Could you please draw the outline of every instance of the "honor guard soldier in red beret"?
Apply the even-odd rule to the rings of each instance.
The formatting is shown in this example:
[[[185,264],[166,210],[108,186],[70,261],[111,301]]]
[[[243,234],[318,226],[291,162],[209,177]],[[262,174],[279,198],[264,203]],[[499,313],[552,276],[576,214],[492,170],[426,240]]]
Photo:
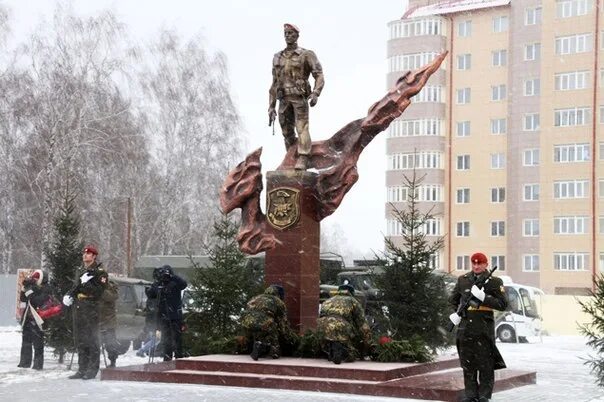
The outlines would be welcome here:
[[[87,245],[83,251],[83,267],[77,274],[74,286],[63,298],[63,304],[67,306],[75,305],[73,310],[74,318],[74,326],[73,331],[76,341],[78,360],[78,371],[69,379],[94,379],[99,369],[100,359],[99,325],[100,301],[108,282],[108,273],[101,268],[101,263],[97,261],[98,252],[95,246]]]
[[[462,307],[468,299],[470,306],[463,312],[450,314],[450,319],[454,325],[458,325],[456,343],[461,366],[463,370],[465,390],[465,397],[462,401],[471,402],[477,401],[485,402],[490,400],[494,384],[494,370],[507,367],[495,345],[494,316],[493,310],[504,311],[508,305],[502,280],[496,277],[491,276],[487,270],[488,260],[485,254],[478,252],[471,256],[472,271],[459,277],[449,301],[456,311],[461,303]]]

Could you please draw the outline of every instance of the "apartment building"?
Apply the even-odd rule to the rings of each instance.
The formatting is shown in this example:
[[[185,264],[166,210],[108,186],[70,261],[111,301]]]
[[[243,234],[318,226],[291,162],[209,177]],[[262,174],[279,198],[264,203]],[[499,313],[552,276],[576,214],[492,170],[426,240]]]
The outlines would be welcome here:
[[[392,123],[387,132],[386,208],[387,235],[396,242],[400,237],[400,227],[392,217],[391,208],[405,209],[407,191],[402,178],[415,168],[418,175],[425,176],[418,192],[421,210],[431,209],[436,218],[423,228],[429,236],[445,236],[445,246],[434,260],[436,268],[460,275],[470,269],[469,255],[483,250],[500,269],[499,275],[508,275],[515,281],[539,287],[550,294],[584,294],[592,289],[594,277],[604,270],[604,99],[602,87],[604,80],[604,40],[603,5],[597,0],[479,0],[418,1],[410,0],[408,9],[400,19],[389,23],[387,84],[391,87],[403,71],[415,69],[429,62],[441,51],[449,50],[448,58],[401,117]]]

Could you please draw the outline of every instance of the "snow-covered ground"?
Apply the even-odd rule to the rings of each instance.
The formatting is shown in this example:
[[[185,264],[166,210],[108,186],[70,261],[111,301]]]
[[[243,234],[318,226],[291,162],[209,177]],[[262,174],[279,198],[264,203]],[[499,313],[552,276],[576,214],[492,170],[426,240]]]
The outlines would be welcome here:
[[[59,365],[52,355],[51,351],[47,350],[44,370],[40,372],[29,369],[16,368],[19,359],[20,335],[19,327],[0,327],[0,401],[113,401],[164,401],[168,400],[189,401],[285,401],[291,402],[314,401],[370,402],[387,401],[411,401],[399,399],[341,394],[196,385],[152,383],[120,382],[92,380],[87,381],[66,379],[70,374],[65,365]],[[512,401],[583,402],[604,401],[604,390],[597,387],[588,367],[583,364],[583,359],[590,353],[583,338],[568,336],[543,337],[543,343],[521,344],[498,344],[509,368],[537,371],[537,384],[506,391],[495,393],[492,400],[496,402]],[[145,359],[137,357],[132,350],[118,359],[119,366],[144,362]]]

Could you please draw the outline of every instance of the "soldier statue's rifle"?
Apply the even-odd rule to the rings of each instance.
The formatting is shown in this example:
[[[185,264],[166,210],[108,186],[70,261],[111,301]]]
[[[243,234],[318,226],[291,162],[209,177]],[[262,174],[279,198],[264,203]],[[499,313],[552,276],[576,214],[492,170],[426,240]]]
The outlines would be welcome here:
[[[269,115],[269,127],[272,126],[272,134],[274,137],[275,133],[275,123],[274,125],[275,119],[276,117],[274,113]]]
[[[465,298],[464,301],[459,304],[457,309],[456,314],[461,317],[465,315],[467,309],[472,303],[472,296],[470,293],[469,297]],[[492,275],[499,267],[495,266],[490,270],[489,269],[488,274],[484,277],[479,278],[474,284],[476,286],[481,289],[485,286],[485,285],[490,279]],[[456,326],[453,322],[449,322],[448,332],[451,332]]]

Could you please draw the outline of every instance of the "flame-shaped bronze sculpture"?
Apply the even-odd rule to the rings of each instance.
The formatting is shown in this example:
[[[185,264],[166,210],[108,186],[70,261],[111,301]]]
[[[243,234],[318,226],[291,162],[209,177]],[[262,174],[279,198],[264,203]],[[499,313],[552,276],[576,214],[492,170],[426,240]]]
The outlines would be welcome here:
[[[317,188],[316,220],[320,221],[334,212],[338,207],[346,194],[358,179],[356,164],[361,152],[378,134],[386,129],[394,119],[400,116],[411,102],[410,98],[417,94],[424,86],[430,77],[439,67],[447,55],[446,51],[437,56],[431,63],[413,72],[409,71],[399,78],[394,88],[389,91],[385,97],[371,106],[366,117],[349,123],[328,140],[313,142],[308,167],[318,169]],[[254,254],[273,249],[278,241],[273,234],[266,230],[267,224],[266,217],[260,208],[260,194],[262,190],[262,179],[260,157],[263,148],[259,148],[247,156],[245,160],[229,173],[220,192],[221,211],[228,213],[236,208],[242,208],[242,224],[237,238],[241,250],[247,254]],[[297,159],[296,146],[290,146],[277,171],[294,169]]]

